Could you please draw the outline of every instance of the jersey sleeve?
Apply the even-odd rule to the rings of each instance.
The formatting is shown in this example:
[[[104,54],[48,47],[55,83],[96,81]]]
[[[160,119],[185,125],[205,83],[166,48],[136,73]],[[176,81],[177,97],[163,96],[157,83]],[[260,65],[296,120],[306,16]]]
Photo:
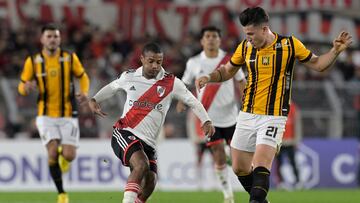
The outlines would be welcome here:
[[[126,84],[127,72],[123,72],[117,79],[113,81],[109,84],[111,88],[115,91],[122,89],[124,89],[124,88]]]
[[[125,76],[123,76],[127,73],[123,73],[119,78],[113,81],[99,90],[93,97],[97,102],[101,102],[111,97],[116,94],[116,92],[120,89],[124,89],[125,83],[125,79],[124,81]]]
[[[72,61],[73,69],[72,69],[74,76],[80,79],[79,81],[80,85],[80,91],[86,95],[88,94],[90,85],[90,81],[89,78],[86,73],[84,68],[81,63],[79,59],[75,53],[72,53]]]
[[[312,52],[306,48],[304,44],[298,39],[296,37],[292,36],[295,53],[295,56],[299,61],[303,63],[308,61],[310,60],[312,56]]]
[[[75,53],[72,53],[73,63],[73,70],[72,70],[74,75],[78,78],[82,77],[83,74],[86,74],[83,66],[80,61],[78,57]]]
[[[23,70],[20,77],[20,82],[18,86],[18,92],[22,95],[26,95],[25,91],[25,87],[24,86],[25,82],[30,81],[34,78],[34,71],[32,59],[29,55],[25,61],[24,65]]]
[[[230,60],[230,63],[234,66],[240,66],[245,63],[244,54],[244,50],[246,45],[246,41],[244,39],[238,46],[235,52],[232,56]]]
[[[193,71],[194,71],[193,69],[197,67],[194,67],[194,63],[193,60],[189,59],[186,64],[186,67],[183,75],[182,80],[186,85],[191,85],[193,84],[194,76]]]
[[[186,87],[182,81],[181,81],[177,78],[175,78],[173,92],[175,98],[181,101],[187,105],[191,107],[192,110],[195,114],[201,121],[202,125],[203,124],[207,121],[210,121],[210,119],[205,109],[198,99],[197,101],[197,99],[194,96]]]

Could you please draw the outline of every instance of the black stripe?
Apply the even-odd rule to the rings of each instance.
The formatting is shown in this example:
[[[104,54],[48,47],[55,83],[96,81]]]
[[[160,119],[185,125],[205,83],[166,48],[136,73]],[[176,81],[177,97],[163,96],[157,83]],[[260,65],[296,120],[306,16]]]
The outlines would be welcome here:
[[[38,88],[39,90],[40,88],[40,86],[39,81],[37,77],[36,70],[36,66],[34,62],[34,56],[31,55],[30,57],[32,65],[33,71],[33,77],[35,80],[37,84]],[[39,103],[40,99],[41,101],[42,95],[40,94],[40,90],[37,98],[37,103]]]
[[[59,59],[60,61],[60,81],[61,85],[60,96],[60,107],[61,117],[64,117],[65,113],[65,104],[66,100],[65,95],[65,78],[64,61],[64,54],[63,50],[61,50]]]
[[[70,70],[69,72],[70,76],[69,76],[71,81],[70,86],[70,94],[69,92],[72,109],[72,117],[77,117],[78,115],[77,105],[76,101],[75,92],[75,87],[73,77],[74,77],[73,70],[73,53],[70,53]]]
[[[286,82],[285,83],[286,77],[286,75],[284,75],[282,79],[282,83],[281,86],[282,84],[281,88],[282,86],[280,100],[279,111],[278,115],[282,116],[283,115],[282,111],[284,110],[282,110],[283,102],[284,90],[284,86]]]
[[[273,55],[272,60],[272,71],[271,82],[269,86],[268,91],[266,106],[266,112],[265,110],[266,114],[270,113],[268,112],[269,110],[269,106],[270,96],[272,85],[274,80],[275,70],[274,71],[275,67],[274,69],[275,65],[275,55]],[[273,48],[275,51],[275,44]]]
[[[249,99],[247,107],[247,112],[250,113],[252,112],[252,108],[255,97],[256,86],[257,80],[256,62],[256,51],[258,51],[254,48],[253,47],[250,56],[249,64],[251,73],[252,74],[250,86],[250,92]]]
[[[291,56],[290,58],[291,51],[290,53],[291,46],[289,43],[287,47],[288,51],[287,58],[285,69],[282,80],[282,85],[280,100],[279,115],[282,115],[283,114],[282,111],[284,95],[285,86],[287,77],[286,74],[289,68],[289,63]],[[287,37],[286,40],[287,44],[289,41],[289,40]]]
[[[272,81],[271,88],[270,99],[268,109],[268,115],[274,115],[275,102],[276,98],[277,88],[282,66],[282,46],[278,46],[280,47],[276,47],[276,59],[275,67],[272,67],[276,69],[275,70],[274,80]],[[276,46],[276,44],[281,43],[281,39],[283,39],[283,37],[279,35],[277,41],[275,45]]]
[[[42,61],[41,62],[41,76],[43,81],[44,87],[44,93],[43,91],[42,99],[44,103],[43,111],[43,115],[46,115],[47,113],[47,87],[46,76],[45,59],[42,53],[40,53]]]
[[[245,46],[246,48],[245,44],[248,42],[245,40],[243,40],[242,45],[242,55],[245,61],[246,54],[245,51]]]
[[[246,56],[248,48],[246,45],[245,48],[243,55],[244,57],[244,61],[246,58]],[[247,42],[247,40],[245,40],[244,43],[245,45]]]
[[[299,61],[302,63],[304,63],[310,60],[312,56],[312,52],[308,53],[310,54],[304,59]]]
[[[284,100],[282,106],[282,114],[283,116],[287,116],[289,112],[289,102],[291,94],[291,90],[293,73],[295,60],[295,49],[292,37],[289,38],[290,41],[291,55],[287,69],[285,73],[286,79],[284,86],[285,86]]]

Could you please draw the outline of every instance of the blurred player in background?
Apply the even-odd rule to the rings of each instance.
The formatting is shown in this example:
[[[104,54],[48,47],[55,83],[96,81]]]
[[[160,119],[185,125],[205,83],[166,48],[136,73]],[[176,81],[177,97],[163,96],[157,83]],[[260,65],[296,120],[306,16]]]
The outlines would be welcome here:
[[[76,158],[76,150],[79,140],[79,132],[78,115],[73,77],[78,78],[80,83],[80,92],[76,96],[80,103],[86,101],[89,88],[89,79],[83,67],[76,54],[59,48],[61,43],[60,31],[54,24],[48,24],[43,27],[41,31],[41,37],[42,51],[31,56],[27,57],[21,76],[21,80],[17,89],[21,95],[27,95],[32,91],[37,89],[39,93],[38,106],[38,115],[36,119],[36,123],[42,142],[46,147],[48,154],[48,160],[50,173],[58,191],[58,203],[69,203],[68,197],[63,188],[62,177],[62,173],[69,171],[69,163]]]
[[[250,195],[250,203],[259,203],[268,202],[266,198],[269,188],[269,183],[270,171],[274,157],[280,147],[289,109],[290,94],[294,63],[296,59],[312,70],[319,71],[325,71],[334,63],[339,54],[349,46],[352,42],[351,35],[346,32],[342,32],[334,39],[332,48],[326,53],[320,56],[315,55],[302,44],[300,40],[293,36],[282,36],[271,31],[269,25],[269,17],[265,10],[260,7],[246,8],[239,16],[240,22],[246,37],[238,46],[230,61],[223,67],[214,71],[210,74],[199,78],[196,82],[197,88],[202,88],[209,82],[220,82],[229,80],[237,73],[241,66],[245,64],[249,74],[242,108],[238,116],[236,129],[231,144],[232,167],[244,188]]]
[[[157,180],[157,169],[156,140],[159,135],[172,100],[174,98],[178,99],[190,106],[201,121],[204,133],[211,137],[215,130],[206,111],[198,100],[189,92],[181,81],[171,74],[166,73],[162,67],[163,59],[163,53],[158,45],[154,43],[149,43],[144,46],[141,57],[142,66],[135,70],[130,70],[124,73],[116,80],[101,89],[89,102],[90,107],[93,112],[102,117],[106,115],[101,109],[99,103],[114,95],[117,91],[122,90],[126,91],[127,95],[123,114],[119,120],[115,123],[112,138],[112,147],[116,156],[119,158],[124,166],[130,167],[130,172],[124,192],[123,203],[140,203],[145,202],[150,196],[155,188]],[[177,154],[176,149],[174,149],[172,153]]]
[[[276,167],[277,179],[278,177],[277,184],[278,188],[285,189],[291,189],[295,188],[297,189],[301,188],[301,184],[299,174],[299,172],[295,158],[297,146],[301,138],[301,131],[300,133],[301,127],[301,120],[298,109],[297,105],[292,101],[290,104],[290,109],[285,127],[285,130],[283,135],[281,149],[275,158],[277,162]],[[285,156],[287,157],[293,173],[295,179],[291,187],[283,181],[284,180],[281,169],[284,163]]]
[[[208,85],[208,86],[198,93],[198,97],[207,111],[214,124],[216,131],[214,135],[207,141],[206,145],[211,149],[214,166],[224,197],[224,202],[234,202],[232,188],[230,182],[226,161],[226,155],[224,147],[224,141],[229,145],[235,129],[236,119],[238,111],[237,104],[235,98],[235,92],[234,81],[230,80],[226,82]],[[185,84],[189,86],[194,84],[195,79],[208,74],[226,64],[230,58],[230,57],[227,53],[220,49],[221,41],[221,32],[216,26],[210,26],[202,28],[200,42],[202,46],[203,50],[200,54],[190,58],[187,62],[185,71],[182,79]],[[242,95],[245,84],[245,77],[243,71],[239,71],[234,75],[235,83],[241,84],[240,95]],[[186,108],[182,102],[178,102],[177,107],[177,111],[180,112]]]
[[[206,152],[210,152],[210,148],[206,145],[206,137],[203,133],[201,127],[197,121],[197,119],[195,115],[190,111],[187,112],[186,125],[186,131],[189,138],[194,145],[195,149],[196,157],[196,175],[197,179],[196,180],[198,187],[200,190],[204,187],[203,182],[203,178],[204,174],[203,169],[203,158]]]

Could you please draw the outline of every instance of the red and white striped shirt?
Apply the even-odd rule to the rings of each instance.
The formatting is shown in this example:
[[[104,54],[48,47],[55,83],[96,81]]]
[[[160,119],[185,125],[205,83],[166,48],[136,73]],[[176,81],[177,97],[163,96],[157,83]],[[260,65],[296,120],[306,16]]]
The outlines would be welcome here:
[[[146,79],[142,74],[143,68],[141,67],[136,70],[124,72],[120,77],[106,86],[95,95],[94,98],[97,102],[100,102],[111,96],[121,89],[126,91],[127,95],[123,113],[120,119],[115,123],[114,127],[130,131],[131,132],[153,148],[156,146],[156,140],[159,134],[167,113],[170,107],[173,98],[180,100],[190,106],[202,123],[211,119],[202,105],[186,87],[182,81],[171,74],[167,74],[162,68],[156,78],[152,79]],[[107,91],[101,91],[105,88],[109,89],[109,86],[111,89],[110,93]]]
[[[229,80],[221,83],[210,83],[203,87],[198,95],[198,99],[202,102],[209,115],[212,120],[214,126],[219,127],[228,127],[233,125],[236,123],[236,119],[238,112],[238,110],[235,98],[235,89],[233,80]],[[214,58],[210,58],[206,56],[204,51],[188,60],[186,65],[186,69],[182,78],[182,80],[185,84],[190,85],[194,83],[194,80],[202,76],[207,75],[214,71],[220,64],[225,64],[228,62],[229,58],[224,51],[220,50],[218,56]],[[240,81],[246,78],[242,70],[241,69],[235,74],[234,78],[236,81]]]

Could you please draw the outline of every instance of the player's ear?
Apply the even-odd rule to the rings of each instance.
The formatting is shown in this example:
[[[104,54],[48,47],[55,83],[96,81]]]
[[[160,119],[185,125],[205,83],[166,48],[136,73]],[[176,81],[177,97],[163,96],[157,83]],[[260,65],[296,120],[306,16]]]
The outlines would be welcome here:
[[[269,28],[267,25],[263,25],[262,27],[262,31],[265,32],[266,32],[270,29]]]
[[[145,62],[145,58],[141,53],[140,58],[140,59],[143,65]]]

